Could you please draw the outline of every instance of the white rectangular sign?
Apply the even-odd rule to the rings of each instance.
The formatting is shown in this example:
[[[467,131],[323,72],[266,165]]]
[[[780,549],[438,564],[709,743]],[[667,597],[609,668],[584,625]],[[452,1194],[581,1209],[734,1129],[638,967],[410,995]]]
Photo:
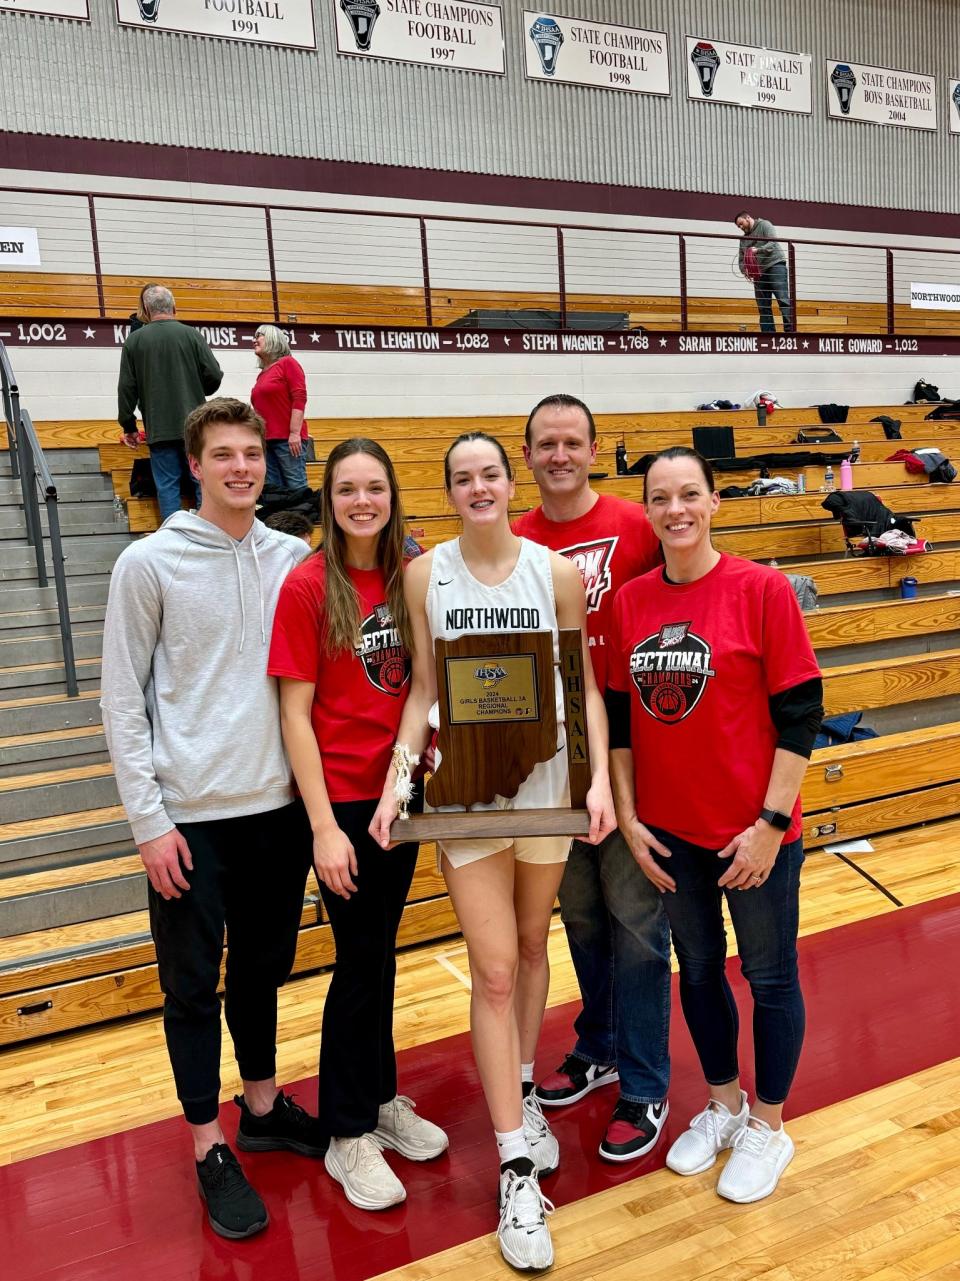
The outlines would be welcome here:
[[[763,109],[808,114],[812,113],[812,55],[709,40],[689,35],[685,39],[688,98]]]
[[[115,0],[119,25],[200,35],[246,42],[316,50],[312,0]]]
[[[501,75],[505,74],[502,14],[500,5],[454,0],[331,0],[334,5],[337,48],[339,54],[393,60]]]
[[[667,34],[663,32],[524,10],[522,16],[526,77],[533,79],[668,96],[670,92]]]
[[[0,10],[6,10],[60,17],[86,21],[90,20],[88,0],[0,0]]]
[[[949,133],[954,134],[960,134],[960,80],[951,79],[948,83],[949,87],[949,101],[948,105]]]
[[[33,228],[0,227],[0,267],[41,266],[41,260],[37,230]]]
[[[926,283],[911,282],[910,291],[911,291],[910,306],[914,309],[947,310],[960,310],[960,284]]]
[[[829,117],[892,126],[930,130],[937,129],[937,86],[935,77],[916,72],[829,60],[825,63]]]

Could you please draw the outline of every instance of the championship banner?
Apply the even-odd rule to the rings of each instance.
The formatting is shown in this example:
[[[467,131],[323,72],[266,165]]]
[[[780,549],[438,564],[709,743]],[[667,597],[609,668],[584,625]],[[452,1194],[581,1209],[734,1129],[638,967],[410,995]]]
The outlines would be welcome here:
[[[505,75],[502,11],[499,5],[455,0],[331,0],[334,6],[337,52],[342,55],[383,59],[500,75]]]
[[[600,88],[668,96],[670,89],[667,34],[663,32],[524,10],[522,14],[526,77],[530,79],[576,84]]]
[[[0,267],[42,266],[37,231],[31,228],[0,227]]]
[[[953,134],[960,134],[960,80],[951,79],[948,83],[949,87],[950,104],[948,108],[949,132]]]
[[[833,118],[933,131],[937,130],[937,78],[922,73],[827,60],[826,75],[829,116]]]
[[[313,50],[317,49],[312,0],[116,0],[117,20],[120,25],[205,36],[254,43]]]
[[[949,310],[960,310],[960,284],[926,283],[912,283],[910,287],[910,306],[914,309]]]
[[[812,55],[709,40],[694,36],[686,36],[687,98],[763,109],[805,114],[812,114]]]
[[[84,21],[90,21],[88,0],[0,0],[0,10],[15,11],[26,13],[60,17]]]

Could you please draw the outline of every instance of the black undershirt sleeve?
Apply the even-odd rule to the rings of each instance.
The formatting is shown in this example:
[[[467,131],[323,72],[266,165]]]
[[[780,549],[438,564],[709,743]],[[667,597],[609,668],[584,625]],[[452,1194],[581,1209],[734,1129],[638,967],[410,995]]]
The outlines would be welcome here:
[[[769,698],[770,714],[778,734],[777,746],[807,759],[811,756],[813,745],[824,715],[822,678],[818,677],[802,682]]]
[[[630,692],[616,690],[608,688],[605,692],[604,699],[609,725],[609,750],[631,749],[630,724]]]

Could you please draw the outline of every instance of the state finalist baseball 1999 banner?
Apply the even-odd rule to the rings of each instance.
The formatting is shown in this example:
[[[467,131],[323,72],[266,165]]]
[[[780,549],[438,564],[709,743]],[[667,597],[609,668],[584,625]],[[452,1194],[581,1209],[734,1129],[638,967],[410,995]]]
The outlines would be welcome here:
[[[949,84],[949,95],[950,101],[948,106],[949,120],[949,133],[954,134],[960,134],[960,80],[950,79]]]
[[[522,14],[526,77],[530,79],[576,84],[605,89],[669,96],[670,88],[667,34],[661,32],[534,11],[524,10]]]
[[[505,74],[502,14],[499,5],[456,0],[331,0],[334,6],[337,52],[342,55],[394,60],[453,69],[501,75]]]
[[[936,131],[937,127],[937,85],[935,77],[917,72],[830,60],[825,63],[829,116],[839,120],[851,120],[875,124]]]
[[[232,40],[313,50],[317,48],[312,0],[116,0],[117,18],[120,25],[156,30],[186,33]]]
[[[686,39],[687,98],[755,108],[804,114],[812,114],[812,55],[710,40],[688,35]]]

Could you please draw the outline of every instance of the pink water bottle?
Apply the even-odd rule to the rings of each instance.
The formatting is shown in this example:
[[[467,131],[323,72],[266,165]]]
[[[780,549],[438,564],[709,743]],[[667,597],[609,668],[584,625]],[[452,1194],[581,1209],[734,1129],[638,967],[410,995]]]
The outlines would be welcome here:
[[[840,467],[840,487],[841,491],[848,491],[854,489],[853,480],[853,470],[849,457],[842,460]]]

